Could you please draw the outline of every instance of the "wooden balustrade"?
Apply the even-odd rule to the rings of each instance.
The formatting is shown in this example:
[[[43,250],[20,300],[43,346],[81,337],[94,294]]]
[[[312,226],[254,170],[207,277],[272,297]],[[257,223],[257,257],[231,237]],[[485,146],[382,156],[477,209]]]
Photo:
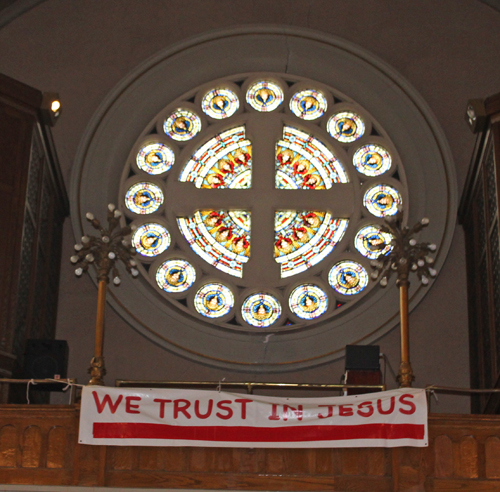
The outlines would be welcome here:
[[[371,491],[494,491],[500,490],[500,416],[431,414],[429,421],[430,446],[426,448],[279,449],[195,448],[91,446],[78,444],[79,406],[17,405],[0,405],[0,484],[69,485],[122,487],[256,490],[294,490]]]

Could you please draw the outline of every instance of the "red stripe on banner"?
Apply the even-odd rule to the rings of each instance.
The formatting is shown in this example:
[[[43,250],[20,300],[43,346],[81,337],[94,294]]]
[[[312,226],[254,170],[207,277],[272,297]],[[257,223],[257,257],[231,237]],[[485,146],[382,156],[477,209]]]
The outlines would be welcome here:
[[[383,439],[387,440],[406,439],[412,439],[423,440],[426,426],[414,424],[373,424],[328,426],[324,425],[297,426],[276,428],[260,427],[187,426],[173,426],[164,424],[142,423],[113,423],[95,422],[93,426],[93,437],[99,439],[152,439],[214,441],[219,442],[278,442],[331,441],[365,439]]]

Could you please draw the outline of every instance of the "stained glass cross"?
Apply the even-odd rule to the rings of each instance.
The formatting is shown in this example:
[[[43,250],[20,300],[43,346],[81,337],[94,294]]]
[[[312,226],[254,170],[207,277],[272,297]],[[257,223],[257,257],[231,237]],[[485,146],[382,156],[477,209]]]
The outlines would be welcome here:
[[[283,136],[283,126],[282,115],[273,113],[250,119],[246,124],[246,137],[252,142],[252,183],[250,189],[211,189],[195,188],[193,184],[170,179],[167,184],[166,195],[167,207],[171,207],[177,217],[186,217],[194,214],[195,210],[245,210],[251,212],[251,250],[249,262],[243,266],[243,279],[237,283],[253,288],[261,289],[277,285],[280,278],[280,266],[274,259],[274,220],[275,212],[279,210],[306,210],[329,211],[335,218],[348,218],[353,214],[355,190],[351,183],[335,184],[328,190],[301,190],[275,189],[275,154],[276,144]]]

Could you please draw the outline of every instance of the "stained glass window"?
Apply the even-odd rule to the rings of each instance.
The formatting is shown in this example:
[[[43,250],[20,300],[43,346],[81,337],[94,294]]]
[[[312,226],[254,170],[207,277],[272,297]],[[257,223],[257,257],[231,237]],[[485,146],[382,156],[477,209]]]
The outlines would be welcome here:
[[[209,116],[215,119],[223,119],[231,116],[239,109],[239,102],[238,98],[234,92],[228,89],[213,89],[206,94],[203,98],[201,104],[203,111]]]
[[[138,253],[147,257],[155,257],[162,253],[169,247],[171,240],[170,235],[166,228],[159,224],[155,223],[146,223],[136,229],[132,236],[132,243]]]
[[[321,142],[310,134],[286,125],[283,130],[283,139],[278,141],[276,148],[276,188],[291,189],[330,189],[333,183],[348,183],[348,177],[342,165],[330,150]]]
[[[365,207],[367,208],[369,212],[378,217],[382,217],[395,215],[398,211],[398,208],[402,206],[402,198],[399,192],[394,188],[388,185],[377,185],[368,189],[364,196],[363,202]]]
[[[193,112],[186,109],[177,109],[164,121],[164,132],[173,139],[179,141],[183,141],[190,140],[200,132],[201,128],[201,119]]]
[[[211,283],[205,285],[197,291],[194,301],[194,304],[197,311],[204,316],[212,318],[218,318],[224,316],[230,312],[234,305],[234,296],[230,289],[223,285],[218,283]]]
[[[242,317],[247,323],[255,327],[261,328],[270,326],[281,316],[281,306],[275,297],[264,293],[256,293],[246,298],[242,306]]]
[[[356,151],[353,157],[353,162],[356,169],[361,173],[367,176],[378,176],[386,172],[390,169],[392,160],[390,155],[386,149],[379,145],[373,144],[370,144],[363,146]]]
[[[330,285],[339,293],[345,295],[354,295],[359,293],[366,288],[368,281],[368,275],[363,266],[356,262],[352,261],[341,261],[334,265],[332,269],[330,270],[328,278]]]
[[[380,218],[396,213],[406,190],[405,174],[395,172],[402,166],[393,145],[365,110],[337,109],[350,107],[343,95],[283,75],[276,79],[239,75],[186,93],[167,107],[179,109],[160,112],[134,145],[127,161],[129,168],[122,176],[121,189],[126,190],[121,206],[127,208],[126,221],[137,214],[138,228],[132,236],[138,259],[144,263],[155,261],[148,274],[162,292],[198,313],[229,329],[239,325],[271,330],[291,329],[336,315],[337,310],[328,308],[342,295],[342,304],[356,301],[356,295],[368,287],[369,277],[362,264],[391,250],[391,236],[383,232],[376,219],[359,225],[359,219],[371,213]],[[241,297],[224,286],[229,274],[240,292],[254,293]],[[180,142],[196,137],[197,145],[177,145],[169,137]],[[326,277],[332,289],[319,286],[320,278]],[[286,280],[297,276],[299,280],[288,290]],[[177,233],[168,225],[165,221],[176,220]],[[325,118],[331,100],[337,105]],[[240,95],[240,87],[247,88],[244,101]],[[382,185],[379,175],[391,174]],[[164,179],[149,178],[144,173],[159,175]],[[139,219],[148,213],[149,223]],[[269,235],[274,218],[274,237]],[[227,320],[235,307],[238,314]],[[155,137],[154,130],[168,135]]]
[[[169,147],[161,143],[152,143],[141,148],[137,155],[136,159],[137,167],[151,175],[158,175],[168,171],[174,163],[175,159],[175,154]]]
[[[314,90],[308,89],[299,92],[292,96],[290,103],[290,110],[298,117],[305,120],[313,120],[322,116],[327,109],[327,101],[322,92]]]
[[[163,203],[164,199],[163,193],[161,189],[153,183],[141,182],[142,183],[137,183],[130,187],[125,196],[125,203],[128,209],[134,213],[139,214],[150,214],[156,212]]]
[[[327,123],[327,130],[332,137],[343,143],[350,143],[362,137],[365,131],[365,126],[363,120],[355,113],[348,111],[340,112],[332,116]]]
[[[304,284],[294,289],[289,298],[289,305],[292,312],[297,316],[303,319],[313,319],[317,318],[326,312],[328,305],[328,299],[327,295],[323,290],[316,286],[311,284]]]
[[[261,112],[269,112],[274,110],[283,102],[283,90],[276,84],[269,81],[260,81],[251,85],[248,90],[246,99],[250,106],[254,109]]]
[[[173,259],[163,262],[157,270],[156,275],[156,281],[158,286],[165,291],[171,293],[179,293],[188,290],[193,284],[196,279],[196,272],[194,267],[187,261],[179,259]]]
[[[197,212],[191,217],[177,219],[180,230],[193,250],[208,263],[218,269],[233,276],[243,277],[243,264],[249,260],[250,252],[250,213],[246,211],[225,211],[203,210]]]
[[[330,213],[317,211],[277,211],[275,215],[275,259],[281,266],[281,277],[283,278],[295,275],[304,271],[323,260],[334,248],[342,238],[346,230],[348,223],[347,219],[333,218]]]
[[[375,259],[382,255],[386,255],[392,249],[391,242],[393,238],[391,234],[382,231],[379,226],[373,225],[368,225],[358,231],[355,237],[354,243],[357,250],[364,256],[370,259]]]
[[[193,182],[197,188],[239,188],[251,188],[252,150],[250,141],[245,138],[245,127],[240,126],[221,133],[209,140],[198,149],[184,167],[179,180],[183,182]]]

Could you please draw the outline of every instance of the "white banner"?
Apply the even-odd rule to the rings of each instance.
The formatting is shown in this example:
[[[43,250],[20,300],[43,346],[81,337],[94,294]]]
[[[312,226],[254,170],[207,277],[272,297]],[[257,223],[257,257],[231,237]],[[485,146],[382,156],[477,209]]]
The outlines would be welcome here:
[[[224,392],[170,389],[128,389],[88,386],[83,388],[80,423],[79,442],[84,444],[105,445],[235,447],[268,448],[372,447],[427,446],[427,409],[425,389],[403,389],[353,396],[322,398],[283,398],[258,396]]]

